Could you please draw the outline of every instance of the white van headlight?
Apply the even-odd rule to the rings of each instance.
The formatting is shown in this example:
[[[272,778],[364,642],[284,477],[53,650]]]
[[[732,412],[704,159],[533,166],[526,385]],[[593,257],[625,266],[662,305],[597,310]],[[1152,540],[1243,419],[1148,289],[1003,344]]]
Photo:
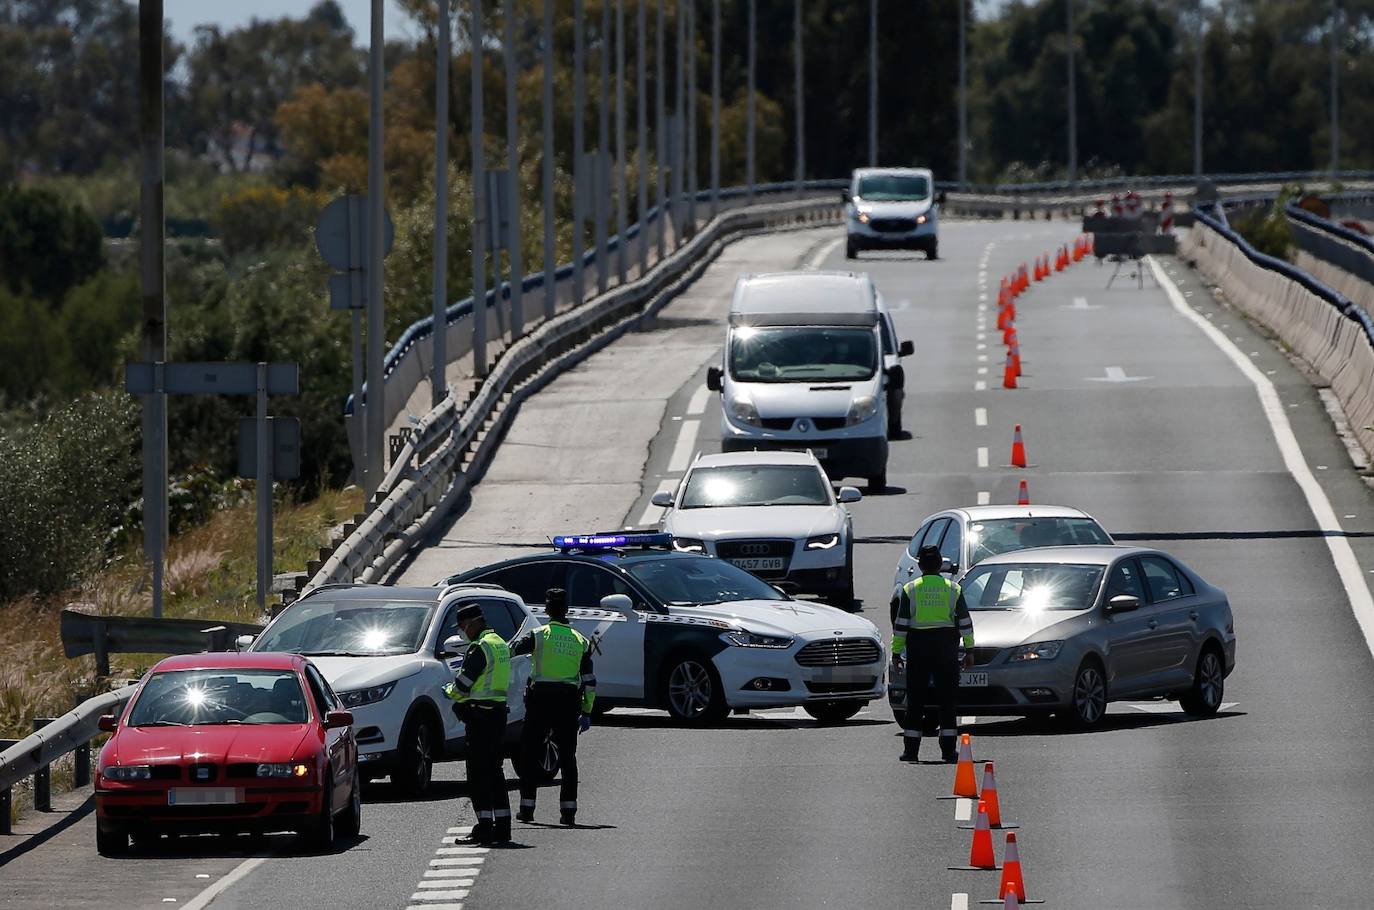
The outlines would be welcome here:
[[[846,417],[846,426],[853,426],[872,418],[878,411],[877,399],[873,396],[860,396],[853,399]]]
[[[857,212],[855,218],[861,223],[866,224],[870,222],[871,216],[866,212]]]
[[[730,400],[729,407],[731,415],[734,419],[742,423],[753,426],[762,426],[756,407],[749,398],[734,398]]]

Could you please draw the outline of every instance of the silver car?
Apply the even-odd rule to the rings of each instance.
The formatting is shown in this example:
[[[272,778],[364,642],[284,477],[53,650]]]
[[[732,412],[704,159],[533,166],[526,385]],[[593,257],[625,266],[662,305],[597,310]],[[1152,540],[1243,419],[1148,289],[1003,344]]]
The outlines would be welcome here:
[[[1236,643],[1232,612],[1225,594],[1171,556],[1152,549],[1121,546],[1073,546],[1024,550],[987,558],[960,579],[974,626],[973,666],[962,673],[958,697],[960,712],[996,715],[1055,714],[1079,726],[1093,726],[1102,721],[1109,700],[1177,699],[1186,713],[1199,716],[1215,713],[1222,703],[1225,678],[1234,670]],[[888,696],[900,722],[906,715],[905,679],[893,673]]]

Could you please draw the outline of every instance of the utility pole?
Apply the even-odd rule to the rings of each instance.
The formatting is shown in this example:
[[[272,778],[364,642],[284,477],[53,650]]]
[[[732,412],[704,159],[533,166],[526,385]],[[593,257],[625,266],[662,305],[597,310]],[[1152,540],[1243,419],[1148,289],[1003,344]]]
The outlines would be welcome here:
[[[509,207],[506,217],[509,235],[505,237],[510,270],[511,343],[523,336],[523,271],[520,187],[520,163],[518,142],[517,54],[515,21],[518,15],[515,0],[504,0],[504,42],[507,162],[508,197]],[[493,231],[499,227],[493,224]]]
[[[580,305],[585,298],[584,275],[584,199],[578,189],[585,177],[582,173],[584,166],[584,121],[585,113],[583,0],[574,0],[574,46],[573,81],[574,91],[573,154],[572,158],[574,174],[573,225],[573,292],[575,305]]]
[[[472,294],[474,375],[481,378],[487,374],[487,331],[488,325],[486,277],[486,260],[488,221],[488,208],[484,159],[483,78],[483,19],[482,0],[472,0],[470,36],[471,102],[472,119],[470,137],[472,162],[471,167],[473,206],[472,256],[473,290]]]
[[[666,222],[667,218],[665,164],[667,155],[665,110],[664,19],[663,0],[656,0],[655,102],[656,186],[657,216],[655,230],[657,243],[658,259],[663,259],[666,253]]]
[[[747,198],[751,203],[754,197],[755,177],[755,82],[756,60],[756,0],[748,0],[748,25],[747,36],[748,40],[747,69],[746,142],[746,174]]]
[[[686,231],[686,209],[684,195],[685,140],[687,121],[685,104],[686,42],[686,0],[676,0],[676,39],[674,51],[675,65],[675,109],[672,158],[672,179],[674,238],[674,247],[682,245]]]
[[[383,270],[385,193],[384,168],[384,0],[372,0],[369,58],[369,118],[367,294],[367,384],[365,420],[369,466],[364,488],[369,501],[386,473],[384,352],[385,348],[384,274]]]
[[[687,144],[687,166],[686,170],[687,188],[687,216],[689,227],[689,236],[695,234],[697,227],[698,166],[697,115],[697,43],[696,0],[690,0],[688,7],[687,69],[688,73],[687,92],[688,101],[686,130]]]
[[[431,375],[432,405],[437,407],[447,394],[446,380],[447,240],[449,79],[451,46],[449,0],[438,0],[438,41],[436,65],[436,118],[435,206],[434,235],[432,245],[433,264],[432,367]]]
[[[553,319],[556,309],[556,284],[555,279],[556,259],[554,219],[555,198],[554,193],[555,165],[554,158],[553,65],[553,42],[554,0],[543,0],[543,92],[542,105],[543,137],[542,186],[543,230],[544,306],[546,319]]]
[[[958,78],[958,160],[957,180],[961,190],[965,190],[967,185],[967,160],[968,138],[966,64],[967,46],[967,0],[958,0],[958,39],[959,43],[958,58],[959,73]]]
[[[1339,0],[1332,0],[1330,33],[1330,170],[1333,176],[1339,171],[1340,128],[1339,121],[1339,77],[1338,73],[1340,30],[1340,9]]]
[[[594,178],[590,185],[595,187],[593,202],[595,217],[595,229],[598,293],[603,294],[607,291],[609,274],[608,251],[608,224],[610,201],[609,196],[610,188],[603,179],[606,170],[605,166],[610,148],[610,56],[612,52],[611,27],[611,0],[602,0],[602,10],[599,37],[601,43],[600,64],[600,102],[598,108],[598,140]]]
[[[711,217],[715,217],[719,210],[720,168],[719,128],[721,101],[720,88],[720,61],[721,27],[720,0],[712,0],[712,86],[710,142]]]
[[[1203,173],[1203,99],[1204,95],[1203,78],[1204,29],[1205,19],[1202,0],[1196,0],[1196,24],[1194,68],[1193,144],[1194,170],[1195,180],[1201,181]]]
[[[795,153],[796,157],[795,170],[796,193],[800,197],[804,191],[805,173],[805,110],[803,28],[802,0],[794,0],[795,69],[794,80],[796,115]]]
[[[165,160],[163,35],[164,13],[162,0],[139,0],[139,122],[141,173],[140,196],[140,267],[142,310],[141,347],[143,361],[159,364],[166,361],[166,322],[164,221]],[[151,563],[152,585],[152,616],[162,616],[164,559],[168,533],[167,512],[167,440],[166,397],[158,380],[152,393],[143,398],[142,426],[145,558]]]
[[[877,0],[870,0],[870,74],[869,97],[869,165],[875,168],[878,164],[878,15]]]
[[[646,20],[646,0],[637,0],[637,14],[636,19],[637,39],[636,56],[637,122],[636,142],[637,148],[637,216],[639,228],[638,245],[640,276],[647,272],[649,239],[647,218],[648,206],[648,185],[649,145],[647,141]]]
[[[1075,57],[1075,33],[1073,0],[1066,0],[1067,12],[1067,56],[1068,78],[1068,181],[1070,185],[1076,184],[1077,179],[1076,90]]]
[[[616,190],[617,264],[618,284],[622,285],[626,282],[628,268],[626,242],[628,223],[628,191],[626,167],[626,148],[625,79],[625,41],[624,0],[615,0],[615,35],[616,55],[615,78],[615,96]]]

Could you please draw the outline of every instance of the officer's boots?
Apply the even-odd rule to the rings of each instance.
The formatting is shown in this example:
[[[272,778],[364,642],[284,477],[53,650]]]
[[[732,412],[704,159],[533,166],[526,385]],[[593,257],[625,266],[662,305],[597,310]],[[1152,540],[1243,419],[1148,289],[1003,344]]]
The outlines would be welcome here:
[[[508,815],[496,818],[493,830],[491,842],[497,844],[507,844],[512,840],[511,829],[511,817]]]
[[[483,845],[492,843],[494,835],[494,824],[492,820],[482,817],[467,836],[459,839],[458,843],[474,845],[479,844]]]
[[[906,762],[914,762],[918,760],[918,755],[920,743],[920,737],[908,736],[903,736],[904,747],[900,760]]]
[[[943,735],[939,737],[943,761],[948,764],[957,763],[958,757],[957,736],[953,735]]]
[[[571,827],[576,825],[575,818],[575,810],[562,810],[560,813],[560,825]]]
[[[532,823],[534,820],[534,815],[535,805],[533,801],[522,799],[520,807],[517,813],[516,818],[523,823]]]

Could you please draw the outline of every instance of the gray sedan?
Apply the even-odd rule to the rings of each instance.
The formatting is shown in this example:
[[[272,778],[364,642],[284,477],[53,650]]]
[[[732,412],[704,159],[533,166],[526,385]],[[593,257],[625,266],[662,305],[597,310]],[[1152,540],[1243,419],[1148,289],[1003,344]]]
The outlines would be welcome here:
[[[1080,726],[1100,723],[1110,700],[1178,699],[1185,712],[1199,716],[1215,713],[1222,703],[1225,678],[1234,670],[1236,643],[1232,613],[1225,594],[1172,557],[1157,550],[1122,546],[1073,546],[1016,551],[988,558],[960,579],[976,632],[972,667],[962,673],[958,698],[961,713],[1024,715],[1054,713]],[[893,674],[888,696],[900,722],[906,707],[905,679]]]

